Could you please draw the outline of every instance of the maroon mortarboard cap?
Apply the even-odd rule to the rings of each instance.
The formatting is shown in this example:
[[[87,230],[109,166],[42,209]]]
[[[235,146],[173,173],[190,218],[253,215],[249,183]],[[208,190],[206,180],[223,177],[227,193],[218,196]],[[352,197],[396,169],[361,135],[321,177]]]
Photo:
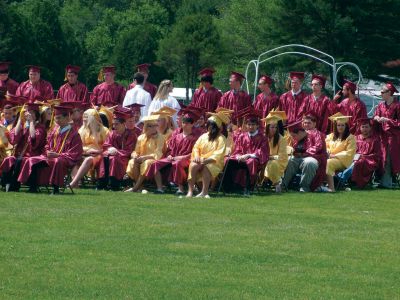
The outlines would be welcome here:
[[[297,131],[303,129],[302,124],[302,120],[298,120],[298,121],[293,122],[287,125],[286,127],[290,133],[291,132]]]
[[[263,80],[266,84],[271,85],[273,83],[273,79],[267,75],[262,75],[260,78],[260,80]]]
[[[131,110],[131,111],[135,111],[135,112],[139,111],[140,112],[142,107],[143,107],[146,105],[136,103],[130,104],[125,107]]]
[[[54,106],[54,114],[55,116],[63,114],[69,114],[74,107],[70,102],[64,102],[58,105]]]
[[[13,95],[5,95],[6,101],[5,100],[5,105],[9,105],[13,107],[16,106],[23,104],[21,103],[23,102],[21,97]]]
[[[245,79],[245,76],[242,74],[238,72],[232,71],[231,73],[231,77],[235,78],[235,80],[241,81]]]
[[[345,82],[343,86],[345,86],[349,89],[350,89],[354,94],[357,89],[357,85],[353,82],[349,80],[345,79],[344,82]]]
[[[372,126],[373,119],[369,118],[361,118],[357,120],[358,127],[359,126],[368,124]]]
[[[8,73],[9,67],[11,63],[12,62],[0,62],[0,73]]]
[[[41,68],[40,66],[32,65],[27,65],[26,67],[28,68],[28,72],[36,72],[40,73],[41,72]]]
[[[300,80],[303,80],[305,76],[305,73],[303,72],[290,72],[289,76],[291,79],[295,79],[296,78]]]
[[[26,104],[26,110],[31,111],[38,111],[38,112],[40,111],[40,107],[41,105],[36,103],[30,102]]]
[[[323,89],[325,87],[326,79],[324,76],[317,74],[313,74],[312,76],[312,80],[316,79],[317,80],[319,81]]]
[[[113,114],[113,118],[116,119],[122,119],[126,120],[132,117],[133,116],[129,113],[131,112],[126,112],[118,110],[114,110]]]
[[[148,63],[143,63],[136,66],[136,67],[138,71],[139,72],[143,72],[148,73],[149,71],[149,67],[152,65]]]
[[[67,65],[65,69],[67,73],[68,72],[79,73],[80,69],[81,69],[80,66],[71,65]]]
[[[202,69],[200,72],[199,70],[199,74],[201,77],[210,76],[212,77],[215,72],[216,71],[212,68],[206,68]]]
[[[398,93],[398,91],[395,86],[394,86],[392,82],[387,82],[386,85],[387,89],[393,93],[394,95],[394,93]]]
[[[303,119],[307,118],[313,121],[313,122],[317,122],[318,118],[317,112],[316,114],[314,111],[307,111],[307,112],[303,114]]]
[[[24,98],[27,99],[23,102],[29,101],[31,102],[38,101],[45,101],[45,98],[40,95],[33,95],[33,96],[28,99],[29,98]]]
[[[189,109],[193,111],[197,111],[198,112],[200,116],[205,115],[207,111],[207,109],[203,107],[198,107],[190,105],[185,108],[188,109]]]
[[[72,109],[76,109],[85,110],[89,108],[90,107],[90,103],[87,103],[79,101],[72,101],[68,102],[63,102],[66,103],[71,106],[72,106]]]
[[[120,106],[115,107],[114,110],[115,111],[116,111],[128,114],[131,112],[131,109],[127,107],[125,107],[118,105]]]
[[[111,65],[107,66],[103,66],[102,68],[103,74],[106,73],[110,73],[115,74],[116,68],[115,66]]]
[[[185,108],[187,109],[182,109],[182,114],[181,112],[182,118],[190,119],[189,118],[193,120],[193,122],[197,122],[197,121],[201,116],[201,112],[195,109],[191,108]]]

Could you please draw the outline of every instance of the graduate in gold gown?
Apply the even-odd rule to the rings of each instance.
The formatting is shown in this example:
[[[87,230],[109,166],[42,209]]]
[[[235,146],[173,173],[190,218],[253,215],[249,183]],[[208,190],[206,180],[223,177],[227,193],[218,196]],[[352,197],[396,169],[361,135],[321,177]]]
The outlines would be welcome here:
[[[82,141],[83,147],[83,161],[79,168],[77,165],[72,172],[76,174],[70,184],[70,186],[74,188],[78,187],[80,181],[85,175],[89,170],[94,169],[98,166],[102,158],[103,146],[109,132],[109,130],[103,125],[99,114],[96,109],[87,109],[83,114],[83,123],[82,127],[78,131]]]
[[[229,123],[229,113],[221,111],[216,113],[209,113],[210,116],[207,122],[207,128],[208,132],[200,136],[193,148],[191,156],[191,162],[189,168],[188,184],[189,188],[186,197],[192,197],[195,183],[201,180],[202,182],[202,192],[195,197],[202,197],[209,198],[208,192],[211,181],[221,172],[224,166],[224,158],[226,150],[226,138],[222,133],[224,126]]]
[[[327,150],[329,156],[327,161],[326,172],[328,187],[325,191],[331,192],[335,191],[334,185],[334,181],[333,177],[336,172],[345,170],[347,168],[352,164],[354,156],[356,152],[356,140],[354,136],[350,132],[349,122],[350,116],[343,116],[340,112],[330,117],[330,120],[333,121],[333,132],[327,136],[326,140],[326,144]]]
[[[265,178],[270,180],[275,188],[276,193],[281,193],[281,184],[284,173],[288,163],[287,142],[283,135],[283,126],[282,119],[277,115],[270,114],[264,119],[266,127],[265,129],[265,133],[268,138],[269,144],[269,160],[266,166],[264,174]]]
[[[158,116],[158,127],[157,129],[160,134],[163,135],[164,138],[165,140],[167,144],[170,138],[171,138],[172,134],[176,127],[175,125],[172,117],[174,116],[177,111],[167,106],[163,106],[158,110],[152,113],[151,114],[151,115]]]
[[[145,175],[153,162],[162,158],[166,149],[164,136],[158,132],[158,115],[153,115],[142,118],[142,122],[144,123],[143,134],[138,137],[135,149],[132,153],[126,172],[131,179],[135,181],[135,183],[133,187],[127,190],[127,192],[136,192],[140,190],[146,177]]]

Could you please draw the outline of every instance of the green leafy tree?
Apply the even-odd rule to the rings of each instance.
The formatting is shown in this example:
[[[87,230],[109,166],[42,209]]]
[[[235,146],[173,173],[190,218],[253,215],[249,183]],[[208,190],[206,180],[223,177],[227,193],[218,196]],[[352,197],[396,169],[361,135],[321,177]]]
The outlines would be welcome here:
[[[189,89],[195,88],[197,73],[201,67],[213,65],[221,59],[222,47],[219,34],[211,16],[207,14],[197,13],[199,14],[188,15],[179,20],[172,28],[171,32],[166,35],[160,42],[158,57],[161,65],[175,74],[178,81],[182,79],[187,90],[186,95],[188,99]]]

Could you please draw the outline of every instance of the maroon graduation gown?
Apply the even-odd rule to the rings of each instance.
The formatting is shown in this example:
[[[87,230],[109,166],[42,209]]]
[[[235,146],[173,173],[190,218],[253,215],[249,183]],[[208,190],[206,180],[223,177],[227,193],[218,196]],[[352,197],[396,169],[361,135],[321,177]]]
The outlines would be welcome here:
[[[190,155],[187,159],[183,159],[178,161],[172,161],[172,162],[165,158],[158,160],[151,164],[146,174],[146,177],[153,178],[157,171],[161,172],[163,179],[169,182],[173,182],[178,185],[183,185],[187,180],[187,169],[190,163]],[[173,157],[179,156],[183,156],[191,154],[193,147],[197,140],[199,136],[196,132],[192,132],[192,134],[185,137],[181,129],[180,130],[179,134],[176,129],[168,142],[166,157],[170,155]]]
[[[5,94],[9,93],[7,94],[15,95],[18,87],[19,85],[19,83],[14,80],[10,78],[8,78],[8,79],[4,81],[0,80],[0,90],[2,90]]]
[[[110,85],[104,82],[94,87],[92,95],[91,93],[90,99],[91,103],[96,106],[100,106],[101,105],[109,107],[117,105],[122,105],[126,92],[124,87],[118,83],[114,83]]]
[[[221,107],[232,110],[234,111],[232,115],[232,122],[233,124],[237,124],[237,115],[238,111],[242,110],[247,107],[252,106],[252,102],[250,97],[245,91],[241,90],[237,92],[231,90],[223,94],[218,104],[218,107]]]
[[[143,89],[149,93],[150,93],[152,99],[153,99],[157,91],[157,86],[151,83],[146,81],[143,87]],[[135,87],[135,83],[131,83],[130,85],[129,83],[128,90],[129,90]]]
[[[269,156],[269,145],[268,138],[259,131],[255,136],[251,137],[249,136],[248,132],[243,132],[238,135],[235,141],[234,151],[228,159],[234,161],[238,161],[236,157],[240,155],[251,154],[255,154],[258,158],[250,158],[245,161],[250,177],[250,184],[254,185],[258,172],[262,166],[263,166],[268,162]],[[234,182],[244,187],[246,186],[246,171],[242,169],[233,170],[236,174],[233,175]]]
[[[20,174],[17,180],[22,183],[26,183],[32,171],[32,167],[37,164],[43,163],[44,167],[39,169],[37,183],[40,185],[51,185],[64,186],[64,178],[67,174],[68,170],[77,164],[81,160],[83,152],[83,148],[81,139],[77,131],[72,127],[67,131],[59,135],[59,128],[57,125],[50,133],[47,138],[47,143],[45,147],[45,154],[38,156],[34,156],[27,158],[25,162],[22,165]],[[59,157],[55,158],[47,158],[47,151],[59,152]]]
[[[387,153],[389,153],[391,157],[391,164],[392,174],[400,173],[400,153],[399,155],[400,147],[400,102],[396,101],[388,105],[384,102],[379,103],[376,109],[374,115],[376,116],[385,117],[391,120],[384,123],[374,122],[374,128],[376,128],[381,140],[382,166],[385,166]]]
[[[24,82],[20,84],[16,92],[16,96],[21,96],[25,97],[30,100],[35,99],[39,100],[43,99],[47,100],[55,98],[54,97],[54,92],[51,84],[47,81],[40,79],[38,83],[32,84],[29,80]]]
[[[330,124],[330,120],[328,119],[331,115],[335,114],[337,110],[336,103],[330,100],[327,96],[323,95],[316,99],[312,94],[306,97],[305,101],[307,105],[307,111],[311,111],[315,113],[318,118],[317,120],[316,127],[321,133],[327,134],[331,131]]]
[[[279,110],[285,111],[287,118],[287,123],[289,124],[299,120],[302,118],[307,109],[307,105],[306,100],[307,94],[303,91],[293,97],[292,91],[288,91],[280,96],[279,101]]]
[[[310,187],[313,192],[316,189],[321,186],[326,177],[326,168],[327,160],[328,156],[327,155],[325,139],[325,135],[318,131],[319,130],[314,129],[314,130],[307,131],[307,136],[303,146],[305,157],[311,157],[315,158],[318,162],[318,168],[314,178],[313,179]],[[293,146],[296,152],[298,141],[294,141]]]
[[[109,135],[103,145],[103,151],[105,151],[107,151],[108,148],[113,147],[117,149],[117,155],[108,155],[104,152],[103,152],[103,156],[109,156],[109,176],[114,177],[118,180],[122,180],[126,172],[127,165],[129,161],[131,154],[135,148],[137,139],[137,135],[135,134],[134,130],[130,130],[126,129],[122,135],[117,133],[114,129]],[[104,178],[105,172],[104,160],[102,160],[99,166],[98,178]]]
[[[269,113],[272,109],[276,109],[279,105],[279,99],[277,95],[273,93],[269,94],[268,96],[263,93],[259,93],[261,94],[258,94],[255,101],[254,106],[255,109],[262,112],[262,115],[264,119]]]
[[[222,94],[219,90],[214,87],[212,87],[208,90],[206,90],[202,87],[198,88],[200,89],[196,89],[193,95],[191,103],[191,106],[202,108],[205,108],[206,112],[215,112],[215,111],[222,96]]]
[[[356,153],[361,155],[359,159],[354,162],[354,168],[353,168],[351,180],[356,183],[357,186],[361,188],[365,186],[369,181],[374,171],[378,169],[380,165],[380,161],[381,155],[379,138],[375,136],[371,136],[365,139],[361,134],[356,136],[357,148]]]
[[[79,102],[88,103],[89,101],[88,90],[85,84],[84,84],[80,82],[75,83],[77,84],[71,85],[68,83],[66,83],[59,88],[56,98],[61,98],[65,102]]]
[[[14,147],[14,155],[5,158],[2,163],[0,168],[0,172],[9,172],[14,165],[18,157],[22,157],[22,163],[29,157],[34,156],[38,156],[44,153],[46,142],[46,129],[42,124],[38,123],[35,127],[35,138],[31,138],[29,133],[29,129],[25,128],[15,135],[15,128],[11,129],[9,141]]]
[[[356,98],[355,99],[354,101],[350,102],[349,98],[347,98],[337,105],[338,111],[340,111],[343,115],[352,117],[349,120],[350,133],[354,135],[357,133],[357,120],[361,119],[362,118],[367,118],[367,115],[366,106],[360,99]]]

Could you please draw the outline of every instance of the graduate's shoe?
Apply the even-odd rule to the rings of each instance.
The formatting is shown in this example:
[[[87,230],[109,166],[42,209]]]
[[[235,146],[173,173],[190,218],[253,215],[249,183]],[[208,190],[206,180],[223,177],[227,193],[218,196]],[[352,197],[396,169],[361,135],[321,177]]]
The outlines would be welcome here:
[[[37,187],[38,186],[30,186],[27,192],[30,193],[39,193],[39,191]]]
[[[250,197],[250,192],[246,187],[243,191],[243,196],[248,197]]]
[[[184,195],[184,194],[185,193],[180,190],[178,190],[178,192],[177,190],[175,194],[179,196]]]
[[[60,186],[55,186],[54,185],[53,190],[51,194],[52,195],[56,195],[60,194],[59,187]]]
[[[282,191],[282,189],[281,184],[277,184],[275,187],[275,193],[281,193]]]
[[[162,190],[158,190],[158,189],[154,191],[154,194],[164,194],[166,193]]]

